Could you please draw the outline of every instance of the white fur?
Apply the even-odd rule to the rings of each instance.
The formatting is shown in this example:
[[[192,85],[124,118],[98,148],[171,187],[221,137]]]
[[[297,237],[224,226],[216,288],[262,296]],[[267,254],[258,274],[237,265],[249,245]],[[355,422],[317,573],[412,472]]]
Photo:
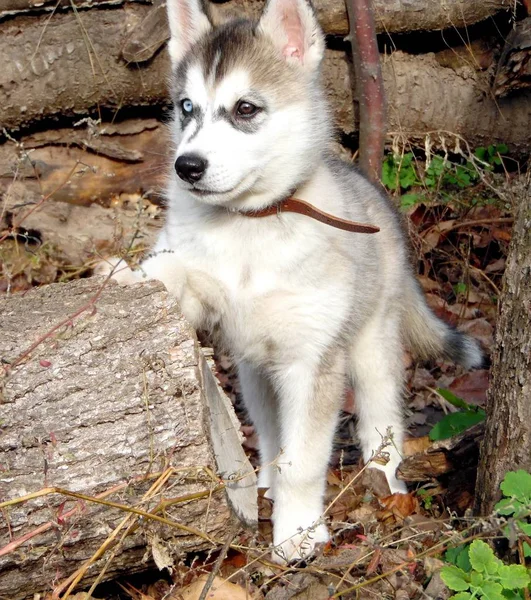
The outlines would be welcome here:
[[[203,12],[199,0],[167,0],[166,5],[171,36],[168,45],[168,49],[173,66],[177,65],[186,53],[199,38],[211,30],[211,25],[207,17]]]
[[[182,131],[178,117],[171,126],[178,154],[197,153],[207,158],[208,168],[198,184],[212,192],[202,197],[172,172],[167,189],[167,221],[152,255],[136,274],[128,272],[125,279],[157,278],[180,300],[183,313],[195,327],[216,331],[238,364],[244,400],[259,434],[262,469],[258,482],[274,500],[274,538],[276,560],[287,561],[310,555],[316,543],[329,539],[322,517],[326,474],[339,412],[348,379],[354,386],[364,460],[370,461],[390,430],[394,442],[386,448],[390,461],[383,467],[393,493],[406,491],[394,473],[400,460],[403,435],[400,403],[402,380],[402,342],[406,311],[416,310],[414,338],[422,337],[422,322],[431,323],[430,335],[440,338],[425,347],[442,349],[447,329],[431,314],[413,281],[401,228],[393,210],[377,190],[352,169],[326,157],[330,130],[326,107],[317,85],[317,70],[324,46],[323,37],[306,0],[270,0],[260,26],[263,35],[272,36],[280,51],[278,61],[290,61],[300,74],[300,98],[285,104],[269,97],[269,110],[254,133],[239,132],[223,120],[212,118],[219,106],[230,109],[240,98],[264,90],[253,90],[245,69],[235,69],[217,86],[202,73],[208,71],[192,64],[181,96],[201,105],[204,116],[203,126],[195,135],[192,123]],[[263,207],[284,197],[295,185],[297,197],[337,216],[380,225],[381,233],[374,236],[346,233],[299,215],[286,213],[257,220],[234,211]],[[170,23],[182,13],[198,20],[191,28],[194,36],[205,27],[194,0],[169,0]],[[173,21],[171,51],[174,61],[182,23]]]

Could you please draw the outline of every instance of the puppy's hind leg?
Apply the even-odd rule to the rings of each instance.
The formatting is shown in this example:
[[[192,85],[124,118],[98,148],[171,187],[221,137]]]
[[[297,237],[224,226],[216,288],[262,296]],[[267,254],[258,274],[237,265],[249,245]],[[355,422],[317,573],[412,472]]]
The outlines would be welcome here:
[[[396,470],[401,460],[404,429],[403,428],[401,399],[403,382],[403,359],[399,328],[400,324],[398,316],[390,310],[389,314],[377,314],[358,334],[351,349],[351,374],[355,392],[355,403],[358,420],[358,433],[360,438],[364,460],[368,462],[377,452],[388,432],[392,435],[390,442],[383,450],[390,458],[385,467],[373,460],[371,466],[382,469],[385,473],[392,493],[405,493],[407,489],[404,483],[396,478]]]
[[[258,435],[259,452],[261,465],[258,478],[258,487],[267,489],[265,496],[274,499],[275,476],[278,468],[276,464],[280,449],[278,419],[278,407],[274,391],[266,378],[248,363],[242,361],[238,366],[239,379],[243,395],[244,403]]]

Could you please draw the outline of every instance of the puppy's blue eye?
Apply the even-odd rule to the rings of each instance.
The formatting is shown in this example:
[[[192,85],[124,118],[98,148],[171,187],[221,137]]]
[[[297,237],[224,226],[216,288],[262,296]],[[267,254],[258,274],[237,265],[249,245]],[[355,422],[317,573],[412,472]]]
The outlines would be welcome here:
[[[185,115],[191,115],[193,112],[193,104],[191,100],[189,99],[184,99],[181,103],[182,110]]]

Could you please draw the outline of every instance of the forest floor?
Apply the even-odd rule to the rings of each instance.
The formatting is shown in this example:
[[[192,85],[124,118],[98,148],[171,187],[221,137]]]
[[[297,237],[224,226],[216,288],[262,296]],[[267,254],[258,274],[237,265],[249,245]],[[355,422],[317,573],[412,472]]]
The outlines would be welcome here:
[[[492,538],[499,536],[499,525],[493,520],[480,521],[472,516],[477,449],[477,439],[467,446],[459,464],[450,464],[437,476],[425,476],[410,484],[408,495],[390,495],[385,482],[362,468],[356,440],[353,392],[346,396],[331,467],[328,474],[327,513],[333,540],[312,561],[284,569],[271,562],[266,549],[271,540],[271,505],[265,498],[260,498],[259,532],[240,534],[227,549],[185,557],[169,572],[150,571],[98,586],[91,597],[103,600],[199,600],[206,579],[214,570],[216,577],[206,598],[217,599],[264,598],[268,600],[346,598],[448,598],[450,593],[438,575],[447,551],[475,537]],[[407,219],[413,255],[417,262],[420,281],[431,307],[439,316],[478,339],[489,357],[493,345],[497,305],[511,233],[513,209],[520,193],[522,176],[497,162],[498,151],[480,176],[467,177],[458,171],[462,163],[446,163],[433,175],[425,163],[415,166],[415,159],[386,158],[384,180]],[[443,360],[428,364],[418,364],[405,354],[407,369],[405,412],[410,437],[406,443],[407,455],[424,454],[429,447],[481,420],[488,386],[488,369],[466,372]],[[83,268],[70,266],[58,248],[33,242],[27,230],[15,236],[7,229],[0,233],[0,293],[20,293],[34,286],[90,275],[95,256]],[[229,356],[215,355],[216,375],[235,406],[245,438],[244,447],[256,466],[256,435],[243,410],[237,378]],[[160,221],[162,211],[139,198],[129,198],[122,209],[135,211],[140,205]],[[237,549],[254,545],[265,550],[257,554]],[[89,600],[83,592],[71,598]],[[504,547],[507,557],[514,550]]]

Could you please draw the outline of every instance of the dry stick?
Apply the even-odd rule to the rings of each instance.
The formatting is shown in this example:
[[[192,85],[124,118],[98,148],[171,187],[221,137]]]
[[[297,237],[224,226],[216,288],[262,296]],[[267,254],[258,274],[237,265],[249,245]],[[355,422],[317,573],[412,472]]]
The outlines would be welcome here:
[[[0,557],[9,554],[31,539],[42,533],[44,533],[55,526],[56,522],[50,521],[18,538],[13,540],[2,548],[0,548]],[[108,490],[94,497],[100,499],[105,497],[124,487],[128,487],[129,483],[125,483],[117,486],[111,490]],[[63,521],[65,521],[76,514],[80,509],[81,506],[77,505],[61,517]]]
[[[88,569],[95,561],[99,559],[112,544],[119,533],[127,524],[133,518],[133,514],[128,514],[118,525],[90,558],[59,586],[54,591],[52,598],[59,598],[59,595],[66,586],[69,585],[62,600],[67,600],[70,596],[70,594],[83,577]],[[142,498],[141,503],[149,499],[160,490],[160,489],[167,481],[172,473],[172,469],[168,468],[152,485]],[[95,585],[93,585],[88,595],[90,596]],[[98,580],[104,575],[101,572]],[[104,571],[107,567],[106,564]]]
[[[31,539],[42,533],[44,533],[57,524],[53,521],[49,521],[18,538],[13,540],[2,548],[0,548],[0,557],[9,554]],[[118,484],[107,490],[95,496],[96,499],[103,499],[113,494],[126,488],[133,483],[146,481],[160,477],[163,472],[159,472],[143,476],[138,476],[127,482]],[[186,502],[210,494],[210,489],[209,491],[200,492],[165,501],[163,507],[181,502]],[[62,515],[61,519],[65,522],[80,511],[80,505],[76,503],[76,506]],[[20,503],[41,495],[40,491],[29,495],[22,498],[18,498],[8,502],[12,504]],[[48,491],[49,495],[54,491]]]
[[[0,504],[0,508],[17,504],[26,500],[55,493],[106,506],[119,509],[125,512],[129,512],[148,519],[157,521],[170,526],[170,527],[180,529],[192,535],[196,535],[209,542],[215,544],[215,540],[202,532],[196,529],[136,508],[118,503],[97,498],[57,487],[48,487],[23,497],[6,501]],[[210,490],[202,492],[205,496],[209,494]]]
[[[502,223],[508,223],[510,224],[514,222],[514,217],[503,217],[499,218],[487,218],[483,219],[473,220],[458,222],[453,225],[447,229],[443,230],[445,234],[451,231],[458,229],[467,227],[472,226]],[[434,229],[438,228],[435,224]]]
[[[350,27],[350,37],[352,45],[356,79],[358,83],[360,114],[360,164],[361,168],[371,181],[378,184],[381,180],[386,124],[384,88],[380,62],[380,56],[377,44],[373,10],[371,0],[345,0],[348,12]]]
[[[206,597],[220,568],[222,563],[225,558],[232,541],[238,530],[238,523],[233,522],[230,528],[225,542],[218,556],[202,590],[198,600],[205,600]]]

